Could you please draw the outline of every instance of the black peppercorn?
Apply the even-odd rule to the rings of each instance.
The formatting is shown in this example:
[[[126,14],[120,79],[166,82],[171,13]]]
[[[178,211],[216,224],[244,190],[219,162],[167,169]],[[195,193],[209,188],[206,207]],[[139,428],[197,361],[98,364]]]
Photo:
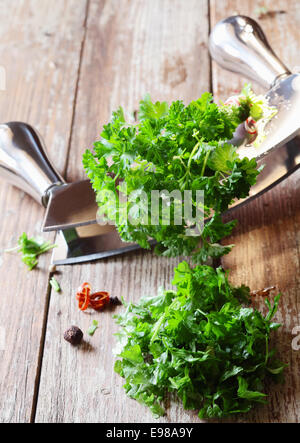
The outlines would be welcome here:
[[[111,305],[120,305],[122,304],[118,297],[110,297],[109,301]]]
[[[83,337],[83,332],[76,326],[72,326],[67,330],[65,331],[64,335],[64,339],[73,345],[79,345]]]

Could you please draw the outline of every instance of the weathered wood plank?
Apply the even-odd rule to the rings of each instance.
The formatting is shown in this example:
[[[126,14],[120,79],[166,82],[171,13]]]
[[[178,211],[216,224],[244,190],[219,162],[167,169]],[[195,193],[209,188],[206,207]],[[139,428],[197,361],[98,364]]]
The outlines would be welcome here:
[[[68,176],[71,180],[84,176],[81,164],[81,154],[99,135],[101,125],[108,120],[111,111],[121,105],[132,111],[144,93],[150,92],[154,99],[169,100],[181,98],[188,102],[209,88],[209,61],[207,49],[208,23],[206,1],[190,0],[119,1],[115,0],[104,1],[92,0],[90,8],[87,37],[83,58],[68,170]],[[123,296],[128,300],[138,300],[142,294],[153,293],[160,286],[167,286],[172,278],[173,268],[180,259],[163,259],[146,252],[139,252],[123,257],[119,257],[92,264],[62,268],[60,279],[63,290],[62,295],[51,294],[51,298],[36,422],[141,422],[154,421],[151,413],[136,402],[127,398],[122,388],[122,379],[114,374],[112,352],[114,340],[112,335],[116,330],[111,312],[89,315],[78,312],[75,296],[77,286],[84,281],[90,281],[96,290],[109,290],[113,296]],[[63,340],[63,331],[72,324],[76,324],[86,331],[94,318],[99,319],[100,325],[93,338],[89,337],[83,346],[75,349]],[[192,421],[195,414],[188,415],[182,411],[182,407],[173,405],[166,418],[160,421]]]
[[[75,94],[86,10],[86,0],[72,0],[57,2],[54,7],[52,0],[13,0],[9,2],[0,0],[0,63],[6,74],[6,90],[0,90],[0,122],[19,120],[28,122],[38,129],[44,137],[52,158],[60,171],[64,171],[73,111],[73,105]],[[32,411],[40,353],[43,341],[43,327],[48,304],[48,268],[50,256],[41,257],[39,269],[29,273],[17,255],[0,253],[0,274],[2,298],[0,309],[0,327],[5,338],[0,355],[0,422],[29,422]],[[31,235],[39,232],[44,210],[22,193],[1,181],[0,186],[0,210],[1,214],[0,251],[15,244],[19,235],[25,230]]]
[[[290,178],[248,205],[235,211],[231,216],[238,219],[239,223],[233,234],[225,243],[236,243],[235,249],[223,260],[223,266],[231,270],[231,280],[235,283],[247,283],[253,290],[276,284],[283,294],[277,318],[285,326],[276,333],[275,340],[280,352],[280,357],[290,365],[286,370],[286,382],[284,386],[270,386],[268,390],[270,395],[270,404],[240,419],[240,421],[259,422],[300,422],[300,385],[298,376],[300,368],[300,352],[292,350],[291,343],[293,338],[292,329],[299,324],[300,294],[299,263],[300,257],[299,244],[300,210],[299,192],[300,188],[300,171],[296,171]],[[292,70],[299,60],[300,17],[300,4],[296,1],[265,1],[264,4],[269,11],[268,15],[259,21],[275,51]],[[220,1],[212,0],[211,5],[212,24],[236,12],[254,17],[254,11],[262,3],[255,1],[240,2],[236,1]],[[235,90],[240,88],[246,80],[220,69],[213,63],[213,84],[214,92],[221,99],[228,97]],[[263,300],[258,305],[263,308]],[[253,84],[255,91],[260,89]]]

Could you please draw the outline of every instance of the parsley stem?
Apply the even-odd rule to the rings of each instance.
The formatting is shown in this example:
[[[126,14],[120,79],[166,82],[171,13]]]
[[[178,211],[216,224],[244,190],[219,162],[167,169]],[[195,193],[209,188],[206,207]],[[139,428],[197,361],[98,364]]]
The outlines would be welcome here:
[[[16,251],[20,248],[18,244],[17,246],[16,246],[12,248],[5,249],[4,252],[7,253],[15,252]]]
[[[190,155],[187,167],[188,171],[190,171],[191,163],[196,152],[200,144],[200,142],[198,142],[194,147]]]
[[[268,342],[268,335],[265,336],[266,348],[265,363],[266,366],[268,361],[269,355],[269,351],[268,347],[269,349]]]
[[[205,170],[208,159],[209,156],[211,151],[207,151],[204,161],[201,172],[201,177],[203,177]]]
[[[184,175],[180,180],[180,188],[183,189],[184,187],[184,181],[187,176],[190,175],[190,170],[191,164],[193,157],[195,154],[200,144],[200,140],[194,147],[190,154],[187,166],[183,165],[186,167],[186,171]]]
[[[115,183],[118,178],[120,174],[120,171],[118,171],[118,172],[114,178],[113,182],[114,181]]]
[[[174,160],[178,159],[184,167],[186,170],[187,168],[187,167],[180,156],[174,156],[173,159]]]

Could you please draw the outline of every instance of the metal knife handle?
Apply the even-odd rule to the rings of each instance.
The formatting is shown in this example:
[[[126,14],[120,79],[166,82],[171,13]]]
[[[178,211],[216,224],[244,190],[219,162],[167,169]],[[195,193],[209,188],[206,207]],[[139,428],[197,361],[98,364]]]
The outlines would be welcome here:
[[[0,177],[5,179],[15,186],[23,190],[30,195],[39,203],[46,206],[48,198],[48,192],[53,186],[63,184],[64,180],[52,165],[45,151],[44,144],[38,134],[30,125],[20,122],[12,122],[0,125]]]
[[[261,28],[256,21],[246,16],[236,15],[218,22],[212,31],[209,40],[209,44],[210,54],[220,66],[230,71],[241,74],[258,83],[262,86],[268,89],[274,85],[278,79],[291,73],[287,67],[280,61],[271,48]]]

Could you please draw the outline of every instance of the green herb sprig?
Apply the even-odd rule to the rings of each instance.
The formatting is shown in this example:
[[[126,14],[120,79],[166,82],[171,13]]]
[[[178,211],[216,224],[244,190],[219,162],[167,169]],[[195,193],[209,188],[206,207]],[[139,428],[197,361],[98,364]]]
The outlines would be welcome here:
[[[88,330],[87,333],[91,336],[93,336],[95,332],[98,328],[99,323],[97,322],[99,321],[93,320],[92,324]]]
[[[27,266],[29,270],[33,269],[37,266],[38,262],[38,258],[40,255],[45,253],[57,246],[45,241],[41,238],[34,238],[36,237],[28,238],[27,233],[23,233],[18,240],[18,245],[14,248],[5,250],[5,252],[11,252],[16,251],[22,253],[22,260]]]

